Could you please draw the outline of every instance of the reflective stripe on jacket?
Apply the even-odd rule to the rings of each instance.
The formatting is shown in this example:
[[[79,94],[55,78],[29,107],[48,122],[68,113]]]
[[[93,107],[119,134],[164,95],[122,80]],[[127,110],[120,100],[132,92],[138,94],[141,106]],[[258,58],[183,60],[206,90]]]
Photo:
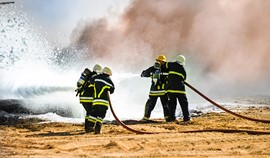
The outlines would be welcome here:
[[[159,75],[160,77],[156,80],[155,81],[154,75],[157,69],[152,66],[142,72],[141,76],[144,77],[151,77],[151,85],[149,95],[152,96],[160,96],[165,95],[166,90],[165,92],[167,86],[168,72],[165,66],[166,65],[162,65],[160,71],[159,70]]]
[[[94,88],[94,79],[97,75],[97,73],[96,72],[92,72],[91,77],[90,76],[88,80],[87,80],[85,84],[86,84],[83,88],[82,92],[80,92],[79,97],[80,103],[89,103],[93,102]]]
[[[186,72],[183,66],[176,62],[167,62],[166,65],[167,70],[168,68],[169,73],[168,78],[168,82],[167,93],[177,93],[186,94],[184,82],[186,79]]]
[[[103,74],[99,74],[101,75],[96,76],[94,80],[94,95],[93,106],[98,105],[110,106],[109,105],[107,93],[108,91],[112,94],[114,91],[114,85],[112,81],[109,76],[110,75]]]

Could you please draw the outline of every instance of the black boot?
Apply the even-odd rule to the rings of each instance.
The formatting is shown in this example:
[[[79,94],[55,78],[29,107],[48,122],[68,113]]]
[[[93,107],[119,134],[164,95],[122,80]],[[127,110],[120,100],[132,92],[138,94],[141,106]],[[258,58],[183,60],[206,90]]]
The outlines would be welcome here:
[[[88,119],[85,119],[85,129],[86,133],[93,132],[94,130],[94,123],[89,121]]]
[[[100,122],[96,122],[95,124],[94,131],[95,134],[99,134],[102,133],[101,130],[102,124]]]

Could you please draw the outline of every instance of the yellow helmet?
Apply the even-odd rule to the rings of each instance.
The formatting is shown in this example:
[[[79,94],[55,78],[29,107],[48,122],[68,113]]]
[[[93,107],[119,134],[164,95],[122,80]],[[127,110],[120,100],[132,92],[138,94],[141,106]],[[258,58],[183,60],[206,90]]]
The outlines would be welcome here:
[[[166,62],[166,58],[165,55],[159,55],[156,59],[157,61],[161,61]]]
[[[112,72],[111,68],[107,67],[104,67],[102,71],[102,73],[106,74],[110,76],[112,76]]]

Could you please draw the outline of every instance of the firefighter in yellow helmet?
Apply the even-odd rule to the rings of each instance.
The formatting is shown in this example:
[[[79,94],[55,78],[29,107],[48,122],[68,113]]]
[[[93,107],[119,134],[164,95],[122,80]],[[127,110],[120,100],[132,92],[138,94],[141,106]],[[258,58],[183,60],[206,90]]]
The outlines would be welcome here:
[[[148,120],[150,119],[151,113],[155,106],[158,98],[160,98],[160,100],[162,104],[164,116],[165,120],[168,122],[170,121],[169,117],[168,100],[167,96],[165,93],[165,89],[167,85],[168,73],[165,68],[166,58],[164,55],[159,55],[156,59],[156,61],[154,65],[145,70],[141,73],[141,77],[150,77],[152,78],[150,90],[149,97],[145,105],[145,108],[143,120],[147,121]]]
[[[96,76],[94,79],[94,92],[93,109],[90,113],[89,119],[91,128],[94,133],[97,134],[101,133],[101,128],[103,123],[103,119],[105,118],[107,110],[108,110],[109,103],[107,94],[109,91],[111,95],[113,93],[115,88],[110,76],[112,76],[112,70],[108,67],[104,67],[101,74]]]
[[[190,117],[188,104],[188,100],[186,96],[186,94],[184,82],[186,80],[187,76],[186,72],[184,67],[186,59],[185,58],[183,55],[178,55],[175,62],[167,62],[166,64],[166,68],[167,68],[169,72],[168,79],[168,83],[167,92],[169,99],[169,103],[170,117],[171,121],[175,121],[176,119],[175,115],[177,102],[178,99],[178,101],[182,110],[183,117],[183,121],[186,122],[186,121],[190,121]]]
[[[79,98],[80,102],[83,106],[86,111],[85,122],[85,131],[90,133],[91,129],[89,126],[90,122],[88,121],[91,110],[92,112],[93,106],[92,106],[94,91],[94,82],[93,78],[99,74],[100,74],[102,70],[102,66],[100,64],[96,64],[93,68],[93,71],[91,71],[87,68],[85,69],[80,78],[77,84],[78,89],[77,90],[79,94]]]

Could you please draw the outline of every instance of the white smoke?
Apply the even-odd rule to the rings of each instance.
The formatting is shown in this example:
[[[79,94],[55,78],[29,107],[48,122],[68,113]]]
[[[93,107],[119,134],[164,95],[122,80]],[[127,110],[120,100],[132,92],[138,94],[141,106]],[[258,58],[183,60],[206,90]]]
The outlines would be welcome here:
[[[188,75],[188,81],[206,93],[219,96],[228,95],[233,96],[244,95],[269,94],[269,75],[268,62],[261,59],[267,59],[267,45],[258,50],[264,52],[259,56],[250,53],[252,59],[246,58],[245,51],[264,42],[263,38],[258,38],[258,42],[252,43],[250,39],[240,32],[243,25],[236,22],[244,17],[246,3],[250,5],[254,3],[242,1],[234,4],[218,1],[213,5],[209,5],[210,1],[199,2],[187,1],[133,1],[119,21],[118,25],[111,25],[106,18],[87,21],[74,29],[72,43],[67,48],[62,48],[51,41],[47,41],[37,30],[37,26],[32,25],[31,16],[22,11],[15,6],[1,7],[0,12],[1,17],[0,38],[0,68],[1,76],[0,99],[23,99],[26,107],[33,111],[40,112],[49,112],[54,110],[67,111],[70,117],[84,117],[84,111],[75,95],[76,82],[81,72],[87,67],[91,69],[96,63],[111,67],[113,71],[112,79],[115,83],[116,88],[115,93],[111,96],[115,111],[120,118],[142,118],[144,110],[144,106],[147,99],[150,86],[150,79],[140,77],[140,72],[154,63],[156,55],[163,53],[167,56],[168,61],[174,61],[176,57],[182,50],[187,59],[186,67]],[[202,105],[202,100],[187,88],[191,108]],[[155,118],[155,111],[159,112],[157,117],[162,117],[161,106],[159,101],[152,115]],[[253,26],[248,30],[254,37],[261,37],[264,31],[258,34],[252,33],[257,28]],[[253,63],[254,68],[243,69],[249,66],[250,61],[257,61]],[[238,40],[251,45],[243,48]],[[242,15],[233,16],[238,8]],[[238,84],[241,80],[247,79],[243,84]],[[228,34],[230,27],[234,33]],[[225,22],[219,19],[227,17]],[[109,112],[107,117],[112,118]],[[247,23],[251,22],[247,18]],[[236,38],[242,34],[241,38]],[[254,71],[258,69],[263,71]]]

